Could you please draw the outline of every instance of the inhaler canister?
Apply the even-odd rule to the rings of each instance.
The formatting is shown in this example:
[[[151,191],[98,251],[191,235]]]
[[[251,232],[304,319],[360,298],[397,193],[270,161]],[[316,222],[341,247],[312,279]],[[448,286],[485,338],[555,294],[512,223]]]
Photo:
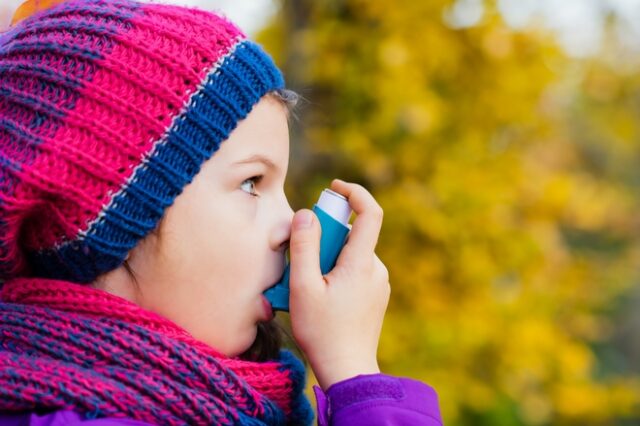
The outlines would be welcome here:
[[[320,244],[320,267],[322,274],[327,274],[334,266],[349,233],[348,224],[352,211],[347,199],[343,196],[329,189],[324,189],[317,202],[312,209],[318,218],[322,229]],[[289,311],[289,277],[290,265],[288,264],[280,281],[275,285],[264,292],[265,296],[274,310]]]

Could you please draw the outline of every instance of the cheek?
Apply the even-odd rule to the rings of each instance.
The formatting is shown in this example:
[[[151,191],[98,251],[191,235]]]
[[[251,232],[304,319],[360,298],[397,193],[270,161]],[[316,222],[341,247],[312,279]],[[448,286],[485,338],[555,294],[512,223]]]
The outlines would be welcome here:
[[[250,263],[255,251],[255,230],[250,227],[251,221],[245,219],[238,209],[229,208],[217,210],[208,210],[203,209],[196,213],[192,214],[173,237],[174,246],[169,250],[179,253],[177,267],[195,278],[210,280],[214,278],[233,279],[233,274],[247,275],[247,267]]]
[[[267,227],[260,224],[257,215],[258,201],[239,191],[228,193],[221,191],[202,190],[202,185],[188,194],[189,200],[176,208],[165,233],[166,245],[163,258],[170,262],[163,267],[167,275],[179,281],[186,280],[199,287],[199,294],[205,293],[210,297],[223,297],[231,300],[248,296],[242,289],[255,289],[255,285],[261,285],[261,279],[264,272],[264,257],[266,236],[260,236]],[[225,283],[236,283],[235,291],[228,290]]]

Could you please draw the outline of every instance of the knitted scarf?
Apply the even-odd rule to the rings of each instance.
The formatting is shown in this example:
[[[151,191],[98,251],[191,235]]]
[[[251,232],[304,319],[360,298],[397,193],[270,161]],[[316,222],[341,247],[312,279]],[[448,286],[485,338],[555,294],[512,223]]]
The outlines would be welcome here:
[[[258,363],[225,357],[168,320],[121,298],[103,291],[67,282],[47,279],[20,278],[4,283],[0,291],[0,411],[49,411],[68,409],[81,413],[87,418],[110,417],[129,418],[156,424],[176,425],[181,424],[259,425],[310,424],[314,414],[304,394],[304,367],[289,351],[282,351],[276,360]]]

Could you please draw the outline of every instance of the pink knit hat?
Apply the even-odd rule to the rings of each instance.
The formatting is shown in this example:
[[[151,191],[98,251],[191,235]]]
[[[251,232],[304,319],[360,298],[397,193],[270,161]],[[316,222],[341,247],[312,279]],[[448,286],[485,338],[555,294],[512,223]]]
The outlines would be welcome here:
[[[246,39],[238,28],[214,13],[168,5],[139,3],[132,0],[70,0],[29,17],[0,35],[0,281],[19,276],[40,276],[84,283],[120,265],[129,251],[156,226],[163,213],[236,126],[265,94],[285,86],[280,71],[258,45]]]

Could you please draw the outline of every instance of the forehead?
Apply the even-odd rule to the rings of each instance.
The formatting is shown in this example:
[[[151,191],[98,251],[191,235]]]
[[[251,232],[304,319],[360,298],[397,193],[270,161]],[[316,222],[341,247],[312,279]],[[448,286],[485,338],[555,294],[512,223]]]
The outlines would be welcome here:
[[[282,102],[268,95],[257,103],[247,117],[241,121],[226,141],[222,143],[219,151],[216,155],[224,156],[228,162],[236,162],[252,157],[264,157],[277,165],[288,160],[289,140],[287,114],[287,109]]]

